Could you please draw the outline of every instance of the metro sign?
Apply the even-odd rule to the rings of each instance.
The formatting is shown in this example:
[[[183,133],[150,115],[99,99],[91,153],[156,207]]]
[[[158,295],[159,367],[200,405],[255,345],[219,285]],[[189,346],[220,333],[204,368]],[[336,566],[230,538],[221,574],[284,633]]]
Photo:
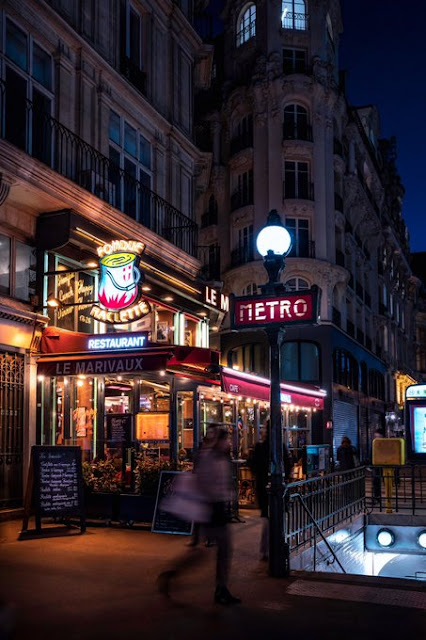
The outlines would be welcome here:
[[[300,323],[314,323],[317,319],[317,300],[318,296],[317,289],[312,289],[308,291],[294,292],[276,296],[262,296],[236,297],[232,298],[232,304],[231,321],[233,329],[258,327],[259,328]]]

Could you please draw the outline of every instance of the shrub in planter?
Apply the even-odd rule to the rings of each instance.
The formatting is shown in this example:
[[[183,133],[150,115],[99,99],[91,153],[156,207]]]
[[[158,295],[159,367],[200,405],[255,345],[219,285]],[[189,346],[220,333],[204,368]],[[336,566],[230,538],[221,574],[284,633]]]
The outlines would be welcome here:
[[[118,504],[120,485],[120,480],[116,468],[111,460],[100,460],[90,463],[84,462],[82,466],[83,478],[85,489],[85,506],[86,516],[96,518],[101,518],[108,522],[112,520],[117,520],[119,508]]]

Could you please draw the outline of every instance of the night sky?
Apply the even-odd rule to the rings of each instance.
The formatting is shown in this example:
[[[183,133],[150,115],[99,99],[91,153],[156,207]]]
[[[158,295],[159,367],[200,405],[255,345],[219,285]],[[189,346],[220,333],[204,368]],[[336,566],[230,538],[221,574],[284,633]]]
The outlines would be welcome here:
[[[388,138],[395,134],[397,141],[397,166],[406,190],[403,205],[403,216],[410,232],[411,251],[426,251],[426,205],[425,198],[426,174],[426,29],[426,1],[420,0],[342,0],[344,30],[340,50],[340,67],[347,70],[347,93],[349,101],[352,105],[376,104],[380,112],[382,136]]]
[[[381,122],[381,136],[387,138],[395,135],[397,142],[397,166],[406,190],[403,205],[403,216],[409,230],[411,251],[426,251],[426,199],[424,194],[426,181],[426,0],[341,0],[344,32],[341,38],[340,55],[340,68],[347,70],[347,97],[352,106],[375,104],[379,110]],[[219,10],[226,0],[210,0],[210,11]]]

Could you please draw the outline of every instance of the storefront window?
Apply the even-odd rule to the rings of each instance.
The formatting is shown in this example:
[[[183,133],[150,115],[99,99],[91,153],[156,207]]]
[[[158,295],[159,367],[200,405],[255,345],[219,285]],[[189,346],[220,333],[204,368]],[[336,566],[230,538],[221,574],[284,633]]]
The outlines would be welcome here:
[[[97,409],[98,386],[96,378],[74,378],[59,377],[40,380],[39,397],[39,404],[41,416],[40,425],[40,443],[44,445],[67,445],[80,446],[83,453],[83,460],[90,460],[94,457],[98,426]]]
[[[284,409],[284,441],[295,465],[301,460],[303,452],[303,447],[311,442],[311,411],[295,409]]]
[[[155,448],[160,455],[166,456],[169,452],[169,430],[170,392],[168,384],[160,384],[145,380],[139,380],[139,406],[135,418],[135,437],[137,442],[137,446],[147,449]]]
[[[193,427],[193,392],[178,392],[178,441],[179,457],[184,460],[194,448]]]

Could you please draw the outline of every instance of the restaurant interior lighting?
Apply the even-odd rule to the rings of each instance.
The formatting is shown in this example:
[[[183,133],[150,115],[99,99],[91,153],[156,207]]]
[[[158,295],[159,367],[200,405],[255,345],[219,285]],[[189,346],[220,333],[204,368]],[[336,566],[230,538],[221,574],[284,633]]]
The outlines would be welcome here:
[[[49,295],[49,296],[46,301],[47,306],[50,308],[58,308],[62,305],[61,304],[58,298],[54,297],[53,295]]]

